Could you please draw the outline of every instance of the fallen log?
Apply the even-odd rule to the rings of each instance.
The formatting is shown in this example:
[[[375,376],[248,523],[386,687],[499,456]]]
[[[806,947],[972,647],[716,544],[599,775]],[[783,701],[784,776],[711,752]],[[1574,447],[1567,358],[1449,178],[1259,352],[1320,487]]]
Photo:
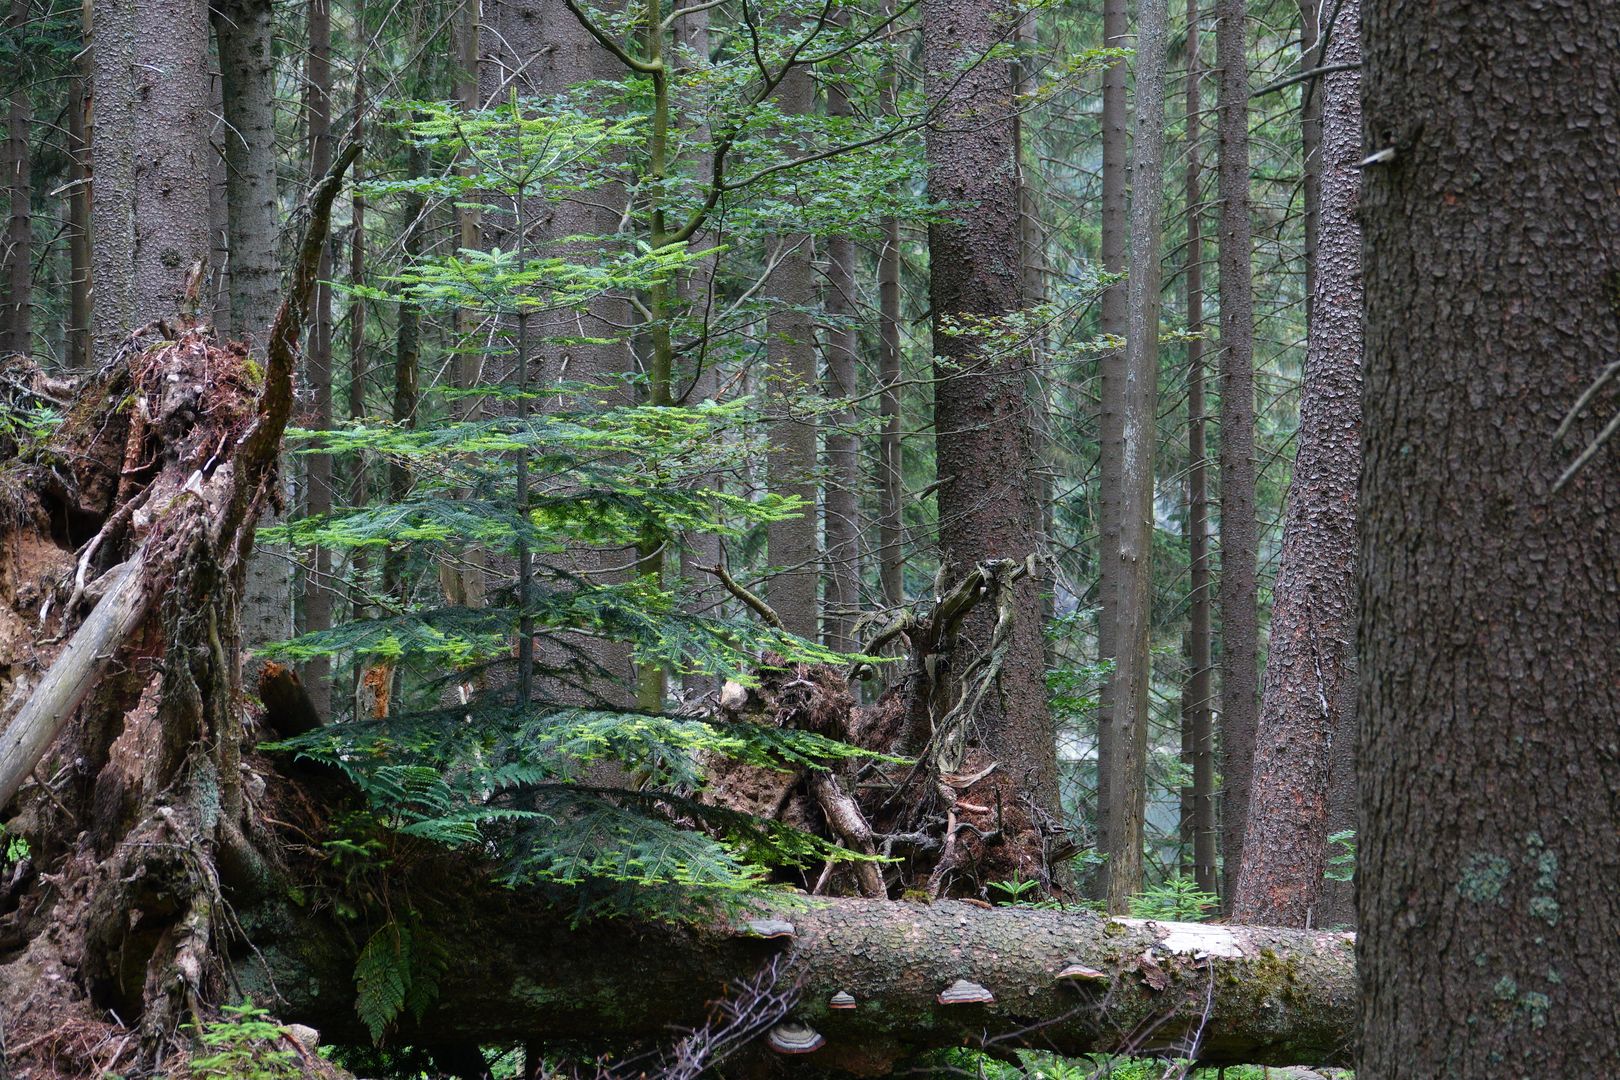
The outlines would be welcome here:
[[[1192,1058],[1208,1064],[1348,1065],[1357,1011],[1352,934],[1115,919],[1092,914],[945,901],[929,904],[858,899],[802,901],[764,913],[693,928],[599,923],[571,930],[565,915],[534,905],[532,896],[488,890],[430,926],[453,962],[440,980],[437,1001],[420,1020],[397,1031],[398,1042],[565,1042],[595,1047],[668,1043],[681,1029],[701,1028],[716,1002],[772,964],[777,982],[795,990],[782,1014],[762,1021],[803,1024],[822,1036],[825,1045],[793,1058],[813,1067],[876,1076],[929,1050],[968,1045],[999,1053],[1026,1047],[1070,1055],[1126,1053]],[[341,959],[329,977],[314,977],[311,960],[332,961],[328,945],[300,931],[280,945],[264,941],[234,972],[245,988],[269,1001],[268,970],[281,970],[282,1016],[320,1027],[346,1012],[330,995],[349,989]],[[994,997],[989,1003],[941,1003],[940,996],[958,980],[967,980]]]

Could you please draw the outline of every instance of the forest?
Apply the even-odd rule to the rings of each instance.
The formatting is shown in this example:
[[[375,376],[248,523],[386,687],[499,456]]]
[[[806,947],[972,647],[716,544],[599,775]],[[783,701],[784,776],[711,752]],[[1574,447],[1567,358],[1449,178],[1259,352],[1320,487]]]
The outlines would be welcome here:
[[[0,0],[0,775],[0,1080],[969,1077],[987,1080],[1411,1080],[1620,1076],[1620,108],[1620,6],[1604,0],[576,0]]]

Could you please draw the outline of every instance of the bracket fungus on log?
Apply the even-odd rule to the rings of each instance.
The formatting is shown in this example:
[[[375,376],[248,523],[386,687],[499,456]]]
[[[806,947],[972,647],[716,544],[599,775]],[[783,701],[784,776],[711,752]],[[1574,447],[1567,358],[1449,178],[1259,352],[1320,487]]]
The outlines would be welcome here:
[[[1070,961],[1053,977],[1059,981],[1066,981],[1075,986],[1091,983],[1105,984],[1111,981],[1111,977],[1105,972],[1076,961]]]
[[[763,939],[792,939],[797,935],[793,924],[782,919],[761,918],[749,920],[742,928],[745,936]]]
[[[993,1004],[995,1000],[994,995],[986,987],[966,979],[958,979],[940,992],[937,998],[939,1004],[946,1005],[975,1004]]]
[[[825,1045],[826,1040],[820,1033],[806,1024],[795,1021],[784,1021],[771,1028],[767,1036],[767,1044],[775,1053],[791,1055],[812,1053]]]

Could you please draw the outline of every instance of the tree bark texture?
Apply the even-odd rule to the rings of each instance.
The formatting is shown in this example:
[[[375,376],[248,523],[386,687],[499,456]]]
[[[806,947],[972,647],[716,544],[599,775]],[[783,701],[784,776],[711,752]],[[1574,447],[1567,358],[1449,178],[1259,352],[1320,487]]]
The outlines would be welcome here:
[[[1219,1063],[1332,1064],[1348,1061],[1354,1010],[1353,938],[1344,934],[1124,920],[1019,908],[985,909],[948,901],[931,904],[843,899],[775,913],[793,927],[792,939],[761,940],[717,923],[684,928],[602,926],[575,931],[531,900],[476,889],[434,930],[457,960],[441,984],[439,1002],[420,1023],[422,1032],[479,1042],[581,1040],[597,1046],[668,1038],[670,1029],[697,1026],[728,984],[774,964],[778,982],[798,987],[790,1015],[823,1033],[828,1045],[796,1063],[800,1069],[881,1077],[921,1052],[950,1046],[1033,1047],[1064,1053],[1159,1052]],[[290,1006],[282,1017],[318,1025],[342,1023],[353,983],[343,977],[348,955],[327,933],[258,943]],[[941,1005],[937,996],[958,978],[973,981],[992,992],[991,1004]],[[264,984],[264,969],[246,956],[235,972],[250,993]],[[1055,978],[1072,961],[1096,971],[1095,982]],[[831,1010],[827,1002],[839,990],[857,998],[855,1009]]]
[[[826,482],[823,498],[825,570],[824,643],[845,652],[855,647],[852,631],[859,612],[862,572],[862,523],[858,493],[861,471],[856,409],[858,333],[855,279],[856,249],[851,236],[833,236],[826,242],[826,276],[823,307],[829,324],[825,332],[825,365],[824,392],[831,401],[845,403],[828,414],[825,430]],[[835,75],[826,87],[827,112],[835,117],[853,115],[847,92]]]
[[[216,0],[211,11],[221,66],[224,119],[222,130],[226,184],[229,295],[232,331],[257,356],[263,355],[280,288],[276,176],[274,89],[272,56],[273,16],[270,0]],[[261,545],[247,568],[247,586],[242,605],[242,621],[249,648],[290,637],[294,629],[290,554],[284,545]],[[265,525],[278,521],[291,491],[285,469],[281,470],[278,502],[264,516]]]
[[[1123,456],[1125,338],[1128,331],[1127,286],[1122,280],[1105,288],[1100,302],[1100,330],[1119,344],[1099,357],[1097,630],[1098,660],[1115,660],[1118,654],[1119,541]],[[1104,271],[1123,276],[1127,270],[1128,105],[1127,98],[1128,63],[1122,60],[1104,71],[1102,91],[1102,142],[1101,253]],[[1120,801],[1115,792],[1127,781],[1120,775],[1122,756],[1112,718],[1118,685],[1112,674],[1102,681],[1097,712],[1097,826],[1101,848],[1112,849],[1118,828],[1112,816]],[[1103,0],[1103,31],[1105,47],[1129,47],[1128,0]],[[1097,869],[1096,896],[1108,897],[1111,868],[1105,863]]]
[[[1131,262],[1127,293],[1127,336],[1122,391],[1118,546],[1115,555],[1117,573],[1115,606],[1116,664],[1112,677],[1112,707],[1104,719],[1113,729],[1106,842],[1109,911],[1123,913],[1142,886],[1148,732],[1150,722],[1152,577],[1154,521],[1154,468],[1159,365],[1160,267],[1168,10],[1166,0],[1140,0],[1135,60],[1136,112],[1130,223]]]
[[[92,353],[95,358],[110,357],[136,323],[134,289],[135,143],[133,101],[133,68],[135,61],[135,6],[112,0],[91,0],[91,55],[87,62],[91,90],[90,125],[92,176],[91,200],[93,308]]]
[[[331,126],[332,90],[330,0],[309,0],[307,11],[307,41],[305,101],[311,183],[318,183],[330,167],[332,152]],[[307,425],[314,430],[330,429],[333,421],[333,294],[328,282],[333,276],[333,250],[330,244],[323,247],[313,302],[312,322],[305,354],[305,375],[311,401]],[[332,552],[324,548],[315,548],[304,579],[301,633],[324,631],[332,626]],[[306,454],[305,512],[312,517],[329,513],[333,506],[333,461],[330,454]],[[301,680],[319,716],[331,716],[331,661],[323,656],[305,662]]]
[[[1220,617],[1223,792],[1221,810],[1225,899],[1228,904],[1235,887],[1247,814],[1257,712],[1258,672],[1257,554],[1254,373],[1248,130],[1248,72],[1245,3],[1241,0],[1217,0],[1216,61],[1221,73],[1217,106],[1219,146],[1218,185],[1220,208],[1218,259],[1220,274],[1220,527],[1221,570],[1218,591]]]
[[[81,371],[88,369],[92,361],[91,333],[92,319],[91,171],[89,122],[90,88],[94,76],[91,67],[94,51],[87,47],[81,53],[71,76],[67,120],[67,147],[72,160],[71,182],[75,185],[68,197],[69,257],[69,316],[67,330],[67,365],[70,370]],[[90,41],[88,18],[89,5],[85,5],[80,19],[86,43]]]
[[[210,97],[208,12],[204,0],[138,0],[133,29],[135,41],[132,100],[135,162],[134,326],[194,307],[201,296],[201,280],[195,297],[186,296],[191,276],[205,265],[209,250],[208,209]],[[271,282],[271,306],[264,314],[266,325],[274,309],[275,281]]]
[[[1191,783],[1183,791],[1183,839],[1192,857],[1193,878],[1201,892],[1218,893],[1215,807],[1209,511],[1204,341],[1203,229],[1202,64],[1199,0],[1187,0],[1187,63],[1185,113],[1187,152],[1185,184],[1186,250],[1184,281],[1188,341],[1186,346],[1188,419],[1188,547],[1189,581],[1188,675],[1182,691],[1183,747]]]
[[[1612,983],[1620,955],[1620,853],[1614,830],[1620,810],[1620,617],[1620,445],[1609,443],[1572,476],[1564,475],[1620,411],[1620,384],[1590,392],[1615,360],[1620,324],[1620,197],[1612,165],[1620,156],[1620,7],[1591,0],[1527,7],[1370,0],[1364,4],[1364,154],[1393,150],[1362,172],[1367,327],[1361,496],[1361,867],[1358,877],[1363,1036],[1358,1074],[1381,1079],[1607,1075],[1620,1057],[1620,1012]]]
[[[32,81],[23,70],[10,74],[17,81],[9,97],[5,146],[3,156],[4,182],[9,194],[9,211],[4,254],[6,293],[0,312],[0,354],[29,354],[32,350],[32,325],[33,227],[32,212],[33,186],[31,177]],[[28,0],[12,0],[8,25],[21,34],[28,17]]]
[[[212,11],[223,82],[225,164],[227,183],[230,298],[234,330],[257,353],[261,352],[279,299],[280,269],[277,257],[279,226],[277,215],[273,66],[272,57],[273,19],[270,0],[215,0]]]
[[[1041,520],[1034,416],[1024,349],[996,350],[973,333],[949,334],[950,320],[996,319],[1021,308],[1020,210],[1015,131],[1010,112],[1012,82],[1007,63],[983,58],[1014,26],[1010,7],[996,0],[925,0],[923,42],[925,93],[937,112],[927,131],[928,194],[950,207],[948,219],[930,223],[930,297],[933,313],[935,434],[941,559],[954,580],[985,559],[1004,558],[1020,562],[1038,551]],[[1009,859],[1028,877],[1045,874],[1040,836],[1058,812],[1055,734],[1047,705],[1038,572],[1017,582],[1012,642],[991,695],[986,696],[975,722],[975,740],[999,763],[1009,821]],[[965,658],[989,647],[990,611],[979,611],[964,626]]]
[[[1301,926],[1319,924],[1326,868],[1330,788],[1338,758],[1333,744],[1343,728],[1344,684],[1353,674],[1356,556],[1355,520],[1361,453],[1362,288],[1359,207],[1361,143],[1359,0],[1339,0],[1337,23],[1328,29],[1328,63],[1353,66],[1323,80],[1318,258],[1294,471],[1286,503],[1281,560],[1273,593],[1272,621],[1241,868],[1232,902],[1232,917],[1241,922]]]
[[[814,410],[805,407],[805,399],[814,395],[818,385],[813,309],[817,295],[812,264],[813,240],[807,234],[781,233],[767,248],[773,264],[765,288],[774,300],[766,320],[768,440],[766,483],[771,492],[798,497],[805,505],[797,516],[767,525],[767,562],[776,569],[766,583],[766,597],[786,629],[800,636],[817,641],[821,547],[817,527],[817,424]],[[784,116],[809,114],[814,108],[814,84],[807,69],[795,68],[783,78],[776,92],[776,104]]]

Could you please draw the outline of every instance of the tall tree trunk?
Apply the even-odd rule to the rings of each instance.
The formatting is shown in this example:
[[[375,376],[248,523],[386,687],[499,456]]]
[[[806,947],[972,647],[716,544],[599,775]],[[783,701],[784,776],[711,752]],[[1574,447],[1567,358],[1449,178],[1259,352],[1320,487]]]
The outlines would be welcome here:
[[[416,426],[420,390],[421,308],[417,303],[406,302],[398,305],[395,340],[391,417],[396,426],[410,430]],[[407,191],[400,202],[402,262],[407,266],[417,265],[423,253],[427,211],[426,200],[418,191]],[[410,603],[410,584],[402,550],[390,546],[383,559],[383,592],[404,610]],[[396,458],[390,460],[388,468],[388,498],[394,504],[404,503],[410,494],[411,474],[404,462]],[[413,144],[408,152],[407,174],[412,177],[426,176],[431,165],[427,148]]]
[[[207,214],[209,103],[210,96],[208,20],[203,0],[141,0],[136,6],[134,82],[136,208],[134,262],[135,320],[138,324],[196,306],[185,294],[190,275],[205,264],[208,253]]]
[[[766,596],[787,630],[814,641],[818,638],[818,584],[820,577],[820,548],[816,518],[816,422],[814,412],[803,407],[804,398],[815,393],[818,381],[813,318],[810,313],[815,300],[811,237],[786,231],[776,237],[769,254],[774,264],[765,288],[773,300],[766,322],[768,365],[768,434],[767,485],[772,492],[798,497],[805,505],[797,516],[767,525],[767,560],[776,570],[766,583]],[[807,69],[795,68],[782,79],[776,93],[776,104],[784,115],[805,115],[813,110],[814,84]]]
[[[272,57],[273,17],[270,0],[216,0],[211,10],[222,75],[229,268],[229,295],[233,333],[261,356],[279,295],[274,93]],[[249,648],[291,636],[293,629],[293,582],[290,554],[284,545],[260,544],[250,562],[242,605],[242,623]],[[284,467],[278,482],[282,503],[289,501],[290,486]],[[280,516],[268,511],[260,521],[265,525],[276,523]]]
[[[996,319],[1021,308],[1020,225],[1015,130],[1010,110],[1012,78],[1006,61],[984,58],[1013,26],[1012,9],[1000,0],[924,0],[924,73],[926,97],[936,111],[927,132],[928,194],[951,207],[950,217],[930,224],[930,285],[936,362],[934,390],[940,557],[949,577],[962,575],[987,558],[1022,560],[1037,553],[1041,520],[1030,385],[1022,349],[998,349],[975,334],[948,333],[954,320]],[[998,680],[998,694],[988,695],[978,710],[976,729],[983,748],[1001,767],[1006,869],[1030,877],[1047,874],[1041,831],[1057,817],[1055,734],[1046,701],[1038,575],[1029,575],[1016,585],[1011,636]],[[967,659],[992,648],[990,612],[978,611],[964,625],[959,655]]]
[[[275,155],[274,91],[272,57],[273,18],[270,0],[214,0],[213,18],[223,80],[224,136],[229,228],[231,310],[236,333],[260,353],[278,300],[280,270],[277,257],[278,234]]]
[[[829,399],[845,404],[828,415],[825,437],[827,479],[823,501],[825,566],[824,643],[843,652],[857,647],[852,635],[860,600],[862,527],[859,498],[860,460],[855,411],[858,338],[855,281],[855,242],[847,235],[830,237],[826,246],[826,286],[824,308],[830,323],[826,332],[825,393]],[[853,116],[847,92],[835,74],[827,84],[826,99],[829,116]]]
[[[9,214],[5,240],[6,292],[0,311],[0,355],[12,353],[29,354],[32,350],[32,230],[32,210],[33,188],[31,175],[32,81],[20,67],[9,76],[17,81],[10,94],[3,162],[5,183],[9,191]],[[22,35],[29,18],[29,0],[12,0],[8,25],[13,33]]]
[[[1322,91],[1320,242],[1294,473],[1286,504],[1281,561],[1273,594],[1273,613],[1242,864],[1231,906],[1235,920],[1302,927],[1318,922],[1327,858],[1329,791],[1335,758],[1332,742],[1342,728],[1343,686],[1353,669],[1356,489],[1361,458],[1362,303],[1358,152],[1360,145],[1359,0],[1339,0],[1337,24],[1329,29],[1328,63],[1352,68],[1327,75]]]
[[[1115,689],[1110,716],[1115,754],[1107,842],[1108,908],[1118,914],[1128,910],[1130,899],[1142,886],[1148,728],[1150,722],[1153,501],[1157,402],[1161,227],[1168,13],[1166,0],[1140,0],[1135,61],[1137,117],[1132,176],[1131,263],[1127,294],[1128,326],[1124,380],[1116,627],[1117,660],[1112,680]]]
[[[348,305],[348,360],[347,417],[355,422],[367,416],[366,396],[369,356],[366,344],[367,307],[364,297],[352,295]],[[351,196],[348,279],[351,286],[360,287],[366,285],[366,203],[358,182]],[[370,495],[365,455],[356,453],[347,461],[348,475],[347,504],[353,507],[368,506]],[[369,106],[366,90],[365,72],[363,68],[355,75],[353,139],[363,144],[364,120]],[[363,585],[368,566],[368,557],[363,549],[354,551],[351,564],[351,576]],[[358,620],[365,615],[364,594],[365,588],[352,589],[354,598],[352,617]],[[355,172],[357,182],[365,178],[364,157],[357,161]]]
[[[1186,348],[1188,403],[1188,540],[1189,586],[1188,673],[1182,700],[1184,756],[1191,782],[1183,791],[1183,838],[1191,854],[1193,875],[1200,892],[1218,892],[1214,803],[1214,740],[1212,710],[1212,650],[1205,380],[1203,303],[1202,82],[1199,0],[1187,0],[1187,73],[1185,113],[1187,149],[1185,189],[1187,242],[1184,280],[1187,328],[1190,336]]]
[[[331,165],[331,0],[309,0],[307,11],[308,31],[305,94],[311,184],[318,183]],[[333,273],[333,250],[329,243],[322,248],[312,311],[312,322],[305,357],[305,373],[312,400],[307,425],[314,430],[330,429],[333,419],[332,378],[333,299],[329,281]],[[332,622],[332,552],[316,547],[304,587],[301,632],[316,632],[330,629]],[[333,507],[333,460],[329,454],[306,455],[305,512],[311,516],[327,514]],[[331,715],[331,675],[329,658],[322,656],[305,663],[302,682],[319,716]]]
[[[1363,1031],[1358,1075],[1381,1078],[1611,1075],[1620,1055],[1613,977],[1620,960],[1620,849],[1614,841],[1620,802],[1620,678],[1620,446],[1611,441],[1570,475],[1620,415],[1615,346],[1620,307],[1614,148],[1620,144],[1620,7],[1591,0],[1541,8],[1444,2],[1416,11],[1392,0],[1365,2],[1363,106],[1373,135],[1362,203],[1367,323],[1360,541],[1361,866],[1358,881]]]
[[[1117,660],[1119,644],[1118,601],[1122,568],[1119,561],[1120,503],[1123,482],[1125,387],[1125,340],[1128,328],[1127,285],[1122,281],[1105,288],[1101,301],[1101,331],[1120,344],[1100,357],[1098,548],[1097,583],[1098,596],[1097,635],[1099,660]],[[1101,254],[1104,270],[1122,276],[1127,270],[1127,64],[1123,60],[1104,71],[1102,91],[1102,157]],[[1120,773],[1124,760],[1113,718],[1119,682],[1112,674],[1103,680],[1097,712],[1097,823],[1101,849],[1114,850],[1120,826],[1112,815],[1120,800],[1115,790],[1128,783]],[[1129,47],[1128,0],[1103,0],[1104,46]],[[1097,868],[1097,896],[1108,896],[1111,868],[1106,862]]]
[[[91,330],[92,322],[92,294],[91,171],[89,119],[90,89],[94,75],[91,64],[94,51],[86,47],[77,59],[71,78],[67,121],[68,151],[72,161],[71,172],[72,190],[69,196],[69,309],[67,362],[71,371],[87,370],[92,362]],[[81,24],[87,43],[89,39],[89,4],[81,8]]]
[[[90,53],[85,62],[91,77],[90,131],[92,172],[92,353],[97,360],[110,356],[136,324],[133,281],[135,192],[134,168],[135,122],[133,109],[136,11],[133,6],[113,0],[90,0]]]
[[[1220,528],[1221,570],[1218,597],[1221,619],[1222,724],[1224,891],[1228,904],[1235,885],[1247,812],[1257,712],[1258,670],[1257,556],[1258,530],[1255,505],[1253,323],[1248,135],[1248,74],[1245,0],[1217,0],[1217,64],[1221,72],[1218,102],[1220,232],[1219,237],[1221,366],[1220,453]]]
[[[879,374],[881,422],[878,461],[878,540],[880,585],[885,605],[897,608],[904,600],[903,559],[903,474],[900,384],[901,374],[901,235],[899,219],[891,217],[883,221],[878,264],[879,320]],[[890,63],[879,91],[885,115],[896,115],[900,64]],[[892,16],[893,0],[884,0],[884,15]]]

